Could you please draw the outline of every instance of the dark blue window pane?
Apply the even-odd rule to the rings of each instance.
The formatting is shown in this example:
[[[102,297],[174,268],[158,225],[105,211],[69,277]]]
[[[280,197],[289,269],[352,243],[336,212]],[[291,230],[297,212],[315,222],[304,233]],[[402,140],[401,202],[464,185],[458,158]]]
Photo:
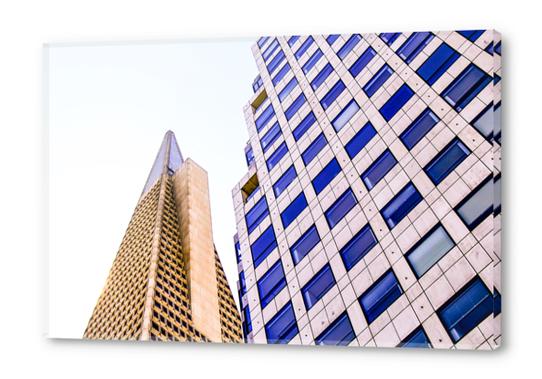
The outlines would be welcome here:
[[[281,91],[278,96],[278,97],[281,102],[288,96],[298,83],[296,78],[294,77],[289,81]]]
[[[277,140],[278,137],[282,134],[280,126],[278,122],[276,122],[261,139],[261,143],[262,149],[264,153],[272,146],[273,142]]]
[[[254,93],[263,85],[263,80],[262,80],[260,75],[258,75],[253,82],[252,86]]]
[[[352,65],[349,70],[352,75],[352,76],[356,77],[369,63],[374,57],[376,55],[376,51],[371,47],[368,47],[364,52]]]
[[[386,121],[390,121],[393,117],[408,101],[414,95],[414,91],[406,84],[403,84],[379,110],[382,115],[386,120]]]
[[[349,38],[339,50],[336,55],[342,60],[347,56],[350,51],[360,42],[362,38],[360,34],[354,34]]]
[[[312,180],[312,184],[317,195],[337,176],[340,171],[341,173],[341,168],[336,158],[334,158],[330,163],[325,166],[316,177]]]
[[[494,46],[493,42],[490,42],[484,50],[485,50],[488,54],[493,55],[494,50]]]
[[[249,147],[249,148],[245,150],[245,156],[248,167],[254,160],[254,155],[253,151],[251,147]]]
[[[425,332],[421,326],[416,329],[399,344],[398,347],[413,348],[431,348],[432,346]]]
[[[393,271],[390,269],[363,293],[359,299],[363,312],[364,313],[368,323],[372,322],[380,315],[394,302],[400,297],[403,291]]]
[[[328,92],[322,99],[320,102],[325,111],[328,107],[329,107],[346,88],[342,80],[339,80]]]
[[[456,138],[441,151],[424,169],[427,174],[435,185],[437,185],[443,180],[470,154],[470,150],[458,139]]]
[[[429,42],[433,39],[434,35],[430,32],[416,32],[411,35],[396,52],[406,63],[411,63]]]
[[[313,80],[311,83],[311,87],[315,90],[324,82],[333,70],[331,64],[327,63],[317,75]]]
[[[340,255],[347,270],[349,270],[355,266],[377,243],[377,241],[371,226],[367,224],[357,233],[352,238],[340,251]]]
[[[472,42],[475,42],[484,32],[484,30],[466,30],[464,31],[458,31],[459,35],[460,34],[467,39]]]
[[[305,165],[308,165],[318,154],[327,144],[327,141],[323,133],[321,133],[306,149],[302,154],[302,158]]]
[[[292,303],[288,302],[265,326],[265,329],[268,343],[275,343],[286,344],[298,333],[298,329]]]
[[[400,136],[400,138],[407,148],[410,150],[438,123],[439,119],[428,107],[406,128]]]
[[[498,289],[494,288],[493,293],[493,311],[495,317],[501,313],[501,294],[496,290]]]
[[[464,336],[477,326],[481,322],[493,313],[493,296],[479,277],[475,277],[475,279],[466,285],[451,299],[438,310],[437,313],[448,332],[454,343],[456,343]]]
[[[501,41],[499,41],[499,42],[495,44],[494,51],[495,52],[499,55],[501,55]]]
[[[285,58],[285,55],[284,51],[281,50],[271,61],[267,66],[267,68],[270,76],[274,71],[275,71]]]
[[[257,238],[251,246],[251,252],[254,264],[256,268],[260,263],[264,261],[266,257],[270,254],[277,245],[275,234],[272,225],[271,225]]]
[[[456,212],[468,228],[472,230],[477,227],[480,223],[493,213],[495,192],[494,193],[495,187],[491,174],[463,200],[455,208]]]
[[[326,42],[327,41],[329,45],[331,45],[337,40],[340,35],[338,34],[332,34],[330,35],[326,38]]]
[[[441,95],[455,110],[459,112],[465,108],[475,96],[476,96],[484,89],[487,84],[491,82],[491,77],[479,68],[473,64],[470,64],[442,93]]]
[[[388,148],[373,163],[372,163],[362,175],[362,179],[369,190],[371,190],[390,170],[394,167],[397,162],[395,158]]]
[[[265,127],[270,120],[275,114],[273,106],[270,104],[260,115],[255,121],[256,127],[258,132]]]
[[[261,303],[261,307],[263,308],[273,300],[273,299],[286,285],[286,280],[283,269],[280,259],[258,280],[257,285]]]
[[[352,118],[359,110],[360,108],[356,101],[353,99],[348,103],[332,121],[332,126],[334,127],[335,131],[339,132]]]
[[[241,271],[241,273],[239,275],[240,292],[241,298],[246,292],[246,282],[245,278],[244,271]]]
[[[257,43],[260,48],[265,44],[270,37],[266,36],[267,37],[262,37],[258,39]]]
[[[322,51],[318,48],[314,53],[309,59],[303,66],[302,69],[305,74],[309,72],[319,60],[323,55]]]
[[[295,265],[297,265],[320,241],[320,237],[317,230],[315,225],[313,225],[290,247],[290,251]]]
[[[410,182],[380,211],[389,228],[392,229],[413,209],[422,201],[422,196],[411,182]]]
[[[311,36],[309,36],[303,43],[295,53],[295,57],[298,59],[305,53],[312,44],[314,41],[313,37]]]
[[[279,71],[272,80],[273,85],[276,86],[277,82],[278,84],[282,78],[291,70],[291,67],[287,62]]]
[[[298,36],[291,36],[288,40],[288,44],[290,47],[294,45],[293,44],[301,37],[297,35]]]
[[[306,101],[306,99],[303,93],[301,93],[293,102],[285,112],[285,117],[286,115],[287,120],[290,120],[297,112],[300,108]]]
[[[418,75],[426,81],[430,85],[434,84],[442,75],[459,57],[459,53],[443,42],[417,70]]]
[[[351,189],[349,188],[325,211],[325,216],[327,221],[330,228],[332,228],[338,224],[346,215],[357,203],[357,200],[353,193]]]
[[[317,345],[330,345],[345,346],[349,344],[355,337],[355,333],[352,326],[347,313],[346,311],[342,314],[334,321],[314,340]]]
[[[284,228],[286,229],[299,215],[308,205],[306,198],[302,191],[288,206],[281,214],[281,218]]]
[[[250,234],[269,213],[268,207],[265,196],[264,196],[247,212],[245,218],[248,230]]]
[[[382,33],[378,36],[388,45],[391,45],[400,35],[402,33]]]
[[[266,163],[269,171],[270,171],[279,163],[282,158],[288,151],[288,149],[285,142],[283,142],[270,156],[267,160]]]
[[[297,174],[295,169],[293,165],[292,166],[286,170],[286,171],[275,183],[273,186],[274,193],[277,198],[279,197],[281,193],[283,193],[292,181],[296,178]]]
[[[370,122],[367,122],[345,146],[346,151],[351,159],[355,157],[367,144],[373,137],[377,134],[376,131]]]
[[[295,140],[298,141],[314,123],[316,120],[316,118],[313,112],[311,111],[300,123],[293,131],[293,135]]]
[[[317,272],[301,290],[306,308],[308,310],[330,290],[336,283],[330,266],[328,262],[318,273]]]
[[[384,64],[384,65],[369,81],[363,88],[364,91],[368,97],[371,97],[385,82],[394,72],[388,64]]]
[[[236,257],[237,262],[238,264],[241,260],[241,250],[239,241],[236,241],[235,243]]]
[[[268,47],[262,54],[264,61],[267,61],[268,59],[274,52],[279,46],[279,43],[277,39],[275,38]]]
[[[251,318],[249,308],[247,305],[243,310],[244,316],[243,324],[243,328],[245,339],[245,343],[246,341],[246,337],[252,330]]]

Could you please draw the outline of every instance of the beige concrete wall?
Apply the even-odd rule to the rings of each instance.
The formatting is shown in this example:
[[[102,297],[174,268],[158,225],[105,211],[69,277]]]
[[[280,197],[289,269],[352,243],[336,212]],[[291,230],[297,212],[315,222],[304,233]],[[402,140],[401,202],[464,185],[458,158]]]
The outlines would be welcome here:
[[[173,177],[175,197],[179,218],[181,243],[187,270],[193,322],[194,326],[208,338],[215,342],[221,342],[221,332],[216,271],[209,196],[207,172],[190,159],[187,159]]]

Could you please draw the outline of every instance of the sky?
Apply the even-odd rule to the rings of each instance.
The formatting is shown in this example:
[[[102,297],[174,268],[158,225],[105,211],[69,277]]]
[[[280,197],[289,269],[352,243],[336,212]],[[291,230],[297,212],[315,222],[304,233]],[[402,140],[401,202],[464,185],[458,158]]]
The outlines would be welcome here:
[[[231,288],[236,293],[237,271],[233,241],[236,230],[231,191],[247,170],[243,149],[249,138],[242,109],[253,94],[251,85],[258,72],[250,49],[255,39],[245,40],[186,41],[69,45],[50,45],[45,47],[46,101],[46,116],[49,132],[49,336],[57,338],[81,338],[103,287],[166,130],[174,131],[184,158],[190,157],[208,172],[214,239]]]

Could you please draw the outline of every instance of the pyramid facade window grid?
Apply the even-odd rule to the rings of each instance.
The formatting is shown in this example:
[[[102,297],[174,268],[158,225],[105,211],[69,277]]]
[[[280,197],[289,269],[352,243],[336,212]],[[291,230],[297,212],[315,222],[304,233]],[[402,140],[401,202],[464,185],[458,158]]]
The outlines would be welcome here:
[[[253,53],[282,132],[276,144],[286,143],[288,151],[273,171],[267,170],[251,106],[244,107],[250,139],[256,158],[232,193],[237,217],[237,238],[240,248],[239,272],[246,278],[246,288],[240,296],[242,314],[250,313],[250,320],[244,319],[245,341],[253,343],[270,343],[277,335],[267,335],[278,313],[287,309],[295,335],[288,334],[286,344],[322,344],[322,337],[339,325],[352,326],[352,336],[335,342],[355,346],[410,346],[440,348],[491,349],[500,345],[500,243],[500,140],[493,137],[500,128],[500,106],[500,82],[486,79],[501,77],[500,56],[491,46],[500,46],[500,33],[489,30],[475,32],[393,33],[350,35],[320,35],[276,38],[292,70],[282,80],[272,84],[261,55],[268,45],[253,47]],[[485,287],[492,290],[495,303],[493,315],[484,310],[481,317],[468,317],[459,334],[445,317],[455,298],[461,298],[465,285],[480,279]],[[237,190],[252,175],[257,175],[269,205],[269,216],[257,231],[248,235],[243,215],[258,199],[244,205]],[[287,284],[263,310],[255,284],[278,260],[283,264]],[[328,264],[337,284],[307,309],[301,291]],[[360,298],[370,303],[370,288],[384,278],[396,278],[395,291],[383,292],[381,299],[393,299],[390,303],[376,299],[376,312],[364,312]],[[273,246],[255,266],[249,248],[263,231],[271,229],[273,233]],[[354,195],[355,204],[330,225],[325,212],[346,193]],[[293,200],[304,195],[309,206],[284,229],[280,216]],[[342,170],[317,194],[311,184],[334,158]],[[367,186],[362,177],[387,150],[392,158]],[[273,192],[272,186],[293,165],[297,174],[277,198]],[[320,135],[328,142],[305,164],[303,154]],[[360,235],[375,237],[375,243],[361,243],[359,252],[348,248],[348,243]],[[299,84],[285,96],[277,96],[293,78]],[[305,73],[303,68],[319,50],[323,54]],[[392,202],[406,187],[408,191],[405,202]],[[301,251],[307,236],[315,236]],[[342,82],[346,87],[328,94]],[[478,197],[484,197],[484,205],[476,205]],[[381,213],[392,215],[388,224]]]

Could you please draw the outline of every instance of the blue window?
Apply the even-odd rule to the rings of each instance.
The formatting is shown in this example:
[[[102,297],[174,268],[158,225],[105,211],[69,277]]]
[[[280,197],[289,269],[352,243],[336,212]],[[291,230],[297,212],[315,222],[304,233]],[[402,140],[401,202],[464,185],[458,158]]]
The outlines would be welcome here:
[[[279,71],[272,80],[273,85],[276,86],[276,84],[280,82],[285,75],[291,70],[291,67],[287,62]]]
[[[397,347],[412,348],[431,348],[432,346],[423,328],[421,326],[417,328],[400,343]]]
[[[241,250],[239,241],[236,239],[235,241],[236,259],[237,263],[240,263],[241,259]],[[236,238],[238,237],[234,237]]]
[[[386,222],[389,228],[392,229],[413,209],[422,201],[422,197],[414,185],[410,182],[381,210],[381,214]]]
[[[262,54],[264,61],[267,61],[268,59],[274,52],[279,46],[279,43],[277,39],[275,38],[268,47]]]
[[[337,55],[342,61],[354,47],[360,42],[362,38],[360,34],[354,34],[346,41],[342,47],[338,50]]]
[[[460,203],[456,206],[455,211],[463,221],[467,227],[471,230],[475,228],[493,212],[494,202],[494,185],[491,174],[472,192]]]
[[[357,203],[357,199],[351,189],[349,187],[325,212],[325,216],[329,226],[331,229],[339,223]]]
[[[400,35],[402,33],[382,33],[378,36],[388,45],[391,45]]]
[[[339,132],[353,117],[359,110],[360,108],[355,100],[351,100],[340,112],[332,121],[332,126],[334,127],[335,131]]]
[[[368,47],[361,55],[352,65],[349,70],[350,73],[355,77],[365,68],[374,57],[376,55],[376,51],[371,47]]]
[[[333,71],[333,68],[330,63],[327,63],[322,69],[316,76],[311,83],[311,87],[315,90],[322,84]]]
[[[251,246],[251,252],[255,268],[260,265],[267,257],[277,246],[275,234],[272,225],[271,225],[257,238]]]
[[[298,35],[294,36],[292,36],[287,40],[288,44],[290,47],[294,45],[293,44],[301,37]]]
[[[499,42],[495,44],[494,48],[494,52],[495,52],[499,55],[501,55],[501,41],[499,41]]]
[[[306,198],[303,192],[301,192],[286,208],[281,214],[281,218],[284,228],[286,229],[299,215],[308,205]]]
[[[384,64],[382,68],[375,74],[363,88],[364,91],[368,97],[371,97],[385,82],[394,72],[388,64]]]
[[[301,290],[306,308],[307,310],[313,307],[317,301],[319,301],[336,283],[336,282],[329,263],[328,263],[318,272],[309,281]]]
[[[275,114],[272,104],[270,104],[260,115],[255,121],[256,127],[258,132],[265,127],[270,120]]]
[[[277,198],[281,195],[280,194],[284,192],[289,185],[297,176],[297,174],[294,166],[292,164],[285,172],[275,183],[273,186],[274,193]]]
[[[260,75],[258,75],[253,82],[252,86],[254,93],[263,85],[263,80],[262,80]]]
[[[406,147],[410,150],[438,123],[440,119],[428,108],[427,108],[401,133],[400,138]]]
[[[261,303],[261,307],[263,308],[273,300],[273,299],[282,289],[286,287],[286,280],[283,268],[280,260],[279,260],[258,280],[257,285]]]
[[[311,36],[310,36],[306,38],[306,39],[295,53],[295,57],[298,59],[305,53],[312,44],[314,41],[313,37]]]
[[[472,42],[475,42],[484,32],[484,30],[465,30],[463,31],[458,31],[459,35],[460,34],[467,39]]]
[[[280,50],[280,52],[271,60],[267,66],[267,68],[270,76],[274,71],[275,71],[285,58],[285,54],[284,51]]]
[[[241,271],[241,273],[239,275],[240,296],[241,298],[246,292],[246,282],[245,278],[244,271]]]
[[[458,112],[464,109],[470,102],[476,96],[485,88],[487,84],[491,82],[491,77],[472,63],[442,92],[441,96]]]
[[[287,147],[285,142],[283,142],[270,156],[267,160],[266,163],[269,171],[271,171],[280,161],[288,151],[288,147]]]
[[[294,77],[289,81],[281,91],[278,96],[278,97],[281,102],[288,96],[298,83],[297,79]]]
[[[247,146],[249,147],[245,149],[245,155],[246,161],[248,166],[252,165],[251,164],[254,160],[254,155],[253,150],[251,146]]]
[[[413,271],[418,279],[421,277],[432,267],[455,246],[453,241],[442,225],[438,224],[433,228],[417,243],[410,249],[405,256]]]
[[[244,317],[243,324],[243,330],[245,338],[245,344],[246,342],[246,337],[252,330],[251,318],[249,308],[247,305],[243,310]]]
[[[295,315],[291,301],[281,308],[277,313],[265,326],[265,329],[268,343],[274,343],[287,344],[294,336],[298,334],[298,329]]]
[[[319,60],[323,55],[322,51],[318,48],[314,53],[303,66],[302,69],[305,74],[309,72]]]
[[[308,165],[318,154],[327,144],[327,140],[322,132],[306,149],[302,154],[302,158],[305,165]]]
[[[497,289],[495,287],[493,290],[493,300],[494,304],[493,309],[494,316],[496,316],[501,313],[501,295]]]
[[[377,319],[386,309],[400,297],[403,291],[393,271],[391,269],[384,274],[363,293],[359,299],[360,304],[368,323],[370,323]]]
[[[428,44],[432,40],[434,36],[431,32],[414,32],[409,37],[401,46],[397,51],[397,54],[407,63],[411,63],[416,57]]]
[[[389,122],[395,115],[408,101],[414,95],[414,91],[406,84],[403,84],[379,110],[385,120]]]
[[[471,122],[471,125],[482,135],[487,139],[491,139],[494,129],[494,119],[495,121],[493,103],[490,103],[487,107],[483,109],[481,113]]]
[[[326,39],[326,40],[330,46],[337,40],[340,35],[338,34],[330,34]]]
[[[470,154],[470,150],[463,143],[459,138],[455,138],[424,168],[425,171],[435,185],[437,185],[443,180]]]
[[[297,112],[306,101],[306,99],[303,93],[301,93],[293,102],[285,112],[285,117],[286,115],[287,120],[290,120]]]
[[[493,313],[493,297],[491,293],[479,277],[477,276],[459,291],[446,303],[437,311],[437,313],[453,342],[456,343],[473,329],[481,322]]]
[[[264,135],[261,139],[261,143],[262,149],[264,153],[272,146],[273,142],[277,140],[278,137],[282,134],[280,126],[278,122],[276,122]]]
[[[459,53],[443,42],[417,70],[418,75],[426,81],[429,85],[433,85],[442,75],[459,57]]]
[[[369,166],[365,172],[361,176],[369,191],[398,163],[395,158],[388,148]]]
[[[346,346],[352,342],[355,337],[355,333],[346,311],[335,320],[314,340],[317,345],[329,345]]]
[[[329,162],[312,181],[312,185],[317,195],[341,172],[341,168],[336,158],[335,158]]]
[[[346,87],[342,81],[343,80],[338,80],[338,81],[327,93],[322,99],[320,102],[325,111],[330,106],[345,89]]]
[[[262,37],[258,39],[257,43],[260,48],[265,44],[270,37],[266,36],[267,37]]]
[[[320,237],[317,230],[315,225],[313,225],[290,247],[290,250],[295,266],[320,242]]]
[[[248,230],[248,233],[251,233],[261,222],[269,213],[268,207],[265,196],[264,196],[246,213],[245,218]]]
[[[368,143],[373,137],[377,134],[376,131],[370,122],[367,122],[345,146],[346,151],[351,159],[355,157]]]
[[[354,235],[351,239],[340,251],[340,255],[347,270],[351,270],[377,243],[377,241],[373,231],[370,225],[366,224],[359,232]]]
[[[293,131],[293,135],[295,140],[298,141],[310,128],[314,123],[316,121],[316,117],[312,111],[309,112],[309,113],[299,124]]]

